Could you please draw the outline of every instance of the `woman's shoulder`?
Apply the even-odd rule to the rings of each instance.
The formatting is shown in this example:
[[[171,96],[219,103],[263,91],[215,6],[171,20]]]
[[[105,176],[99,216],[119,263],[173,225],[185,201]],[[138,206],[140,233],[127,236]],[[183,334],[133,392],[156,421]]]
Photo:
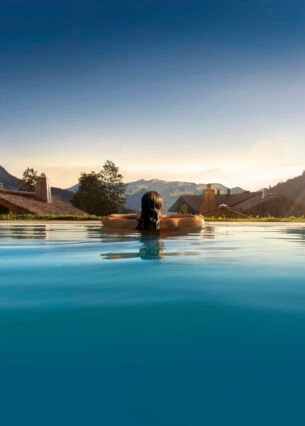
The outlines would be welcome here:
[[[135,214],[112,214],[102,218],[102,225],[108,228],[130,229],[136,229],[136,227],[138,223],[139,215]]]
[[[185,231],[196,230],[201,229],[204,223],[204,219],[200,216],[194,215],[180,215],[177,214],[173,215],[164,215],[160,217],[158,223],[158,227],[159,231]],[[105,228],[116,229],[136,230],[140,216],[136,214],[112,214],[102,218],[102,223]]]
[[[163,231],[172,230],[184,230],[201,229],[204,224],[204,220],[201,216],[193,215],[166,215],[161,217],[159,223],[159,227],[160,231],[165,230]]]

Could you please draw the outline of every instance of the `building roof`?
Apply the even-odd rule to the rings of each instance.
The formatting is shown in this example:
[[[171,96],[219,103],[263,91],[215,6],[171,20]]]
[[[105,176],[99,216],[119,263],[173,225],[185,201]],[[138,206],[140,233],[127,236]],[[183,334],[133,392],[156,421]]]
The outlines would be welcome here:
[[[211,217],[223,216],[230,217],[236,217],[239,215],[270,215],[280,217],[286,217],[291,215],[300,216],[305,214],[305,206],[294,202],[291,200],[279,194],[276,194],[265,191],[250,192],[246,192],[238,194],[229,194],[215,195],[215,208],[209,211],[204,212],[204,216]],[[200,210],[201,199],[202,195],[185,195],[178,198],[178,200],[170,207],[169,211],[174,212],[179,212],[186,203],[189,213],[198,214]]]
[[[281,197],[277,194],[271,194],[267,197],[263,198],[260,194],[258,192],[256,196],[242,201],[236,205],[236,209],[240,211],[245,211],[252,208],[271,200],[276,199],[274,198],[279,198]]]
[[[34,193],[30,193],[21,191],[0,190],[0,205],[6,208],[10,211],[18,213],[24,213],[42,215],[70,215],[89,216],[87,213],[75,207],[69,203],[66,203],[59,200],[55,199],[50,203],[45,202],[37,199]]]
[[[224,204],[231,208],[234,207],[239,210],[240,209],[236,207],[243,202],[248,201],[252,199],[262,200],[261,196],[261,192],[247,192],[236,194],[219,194],[215,195],[215,201],[216,207]],[[193,213],[198,213],[200,210],[200,204],[202,195],[186,195],[178,197],[178,199],[169,209],[170,212],[175,212],[180,211],[183,204],[187,204],[189,206]]]
[[[180,196],[176,201],[168,210],[170,212],[175,212],[180,211],[181,207],[185,204],[186,204],[195,212],[199,212],[200,208],[201,195],[187,195],[183,196]]]
[[[252,199],[261,199],[261,191],[253,192],[251,192],[247,191],[247,192],[235,194],[227,194],[217,195],[215,196],[215,200],[216,206],[223,204],[227,205],[229,207],[236,207],[242,203],[243,202],[248,201]]]
[[[210,217],[214,217],[233,218],[248,218],[248,215],[244,214],[241,212],[237,210],[233,210],[233,209],[223,204],[218,206],[217,205],[216,209],[209,213],[204,216]]]

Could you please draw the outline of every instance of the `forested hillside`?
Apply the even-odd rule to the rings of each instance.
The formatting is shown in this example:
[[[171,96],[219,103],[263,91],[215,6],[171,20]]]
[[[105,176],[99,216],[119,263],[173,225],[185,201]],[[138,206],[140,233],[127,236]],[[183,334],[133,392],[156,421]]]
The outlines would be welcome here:
[[[290,179],[285,182],[281,182],[279,183],[275,186],[271,188],[272,192],[274,192],[282,195],[296,202],[300,203],[305,204],[305,172],[304,170],[303,174],[297,177]]]

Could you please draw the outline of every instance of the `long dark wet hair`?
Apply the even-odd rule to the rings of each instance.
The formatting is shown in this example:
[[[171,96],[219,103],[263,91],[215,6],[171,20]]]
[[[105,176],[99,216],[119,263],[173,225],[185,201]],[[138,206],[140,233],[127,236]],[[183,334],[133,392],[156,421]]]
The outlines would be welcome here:
[[[161,196],[158,192],[154,191],[147,191],[143,196],[141,202],[141,215],[137,227],[138,230],[158,230],[158,226],[159,216],[161,215],[162,211],[163,204],[163,200]]]

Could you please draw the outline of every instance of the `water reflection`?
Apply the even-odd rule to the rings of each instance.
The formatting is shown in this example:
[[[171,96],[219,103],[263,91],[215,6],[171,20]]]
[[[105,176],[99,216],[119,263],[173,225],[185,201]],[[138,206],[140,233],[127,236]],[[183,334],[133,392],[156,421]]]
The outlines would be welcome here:
[[[164,240],[158,235],[141,235],[139,240],[140,246],[136,252],[118,251],[120,252],[110,252],[102,254],[103,259],[111,260],[126,259],[136,258],[140,258],[144,260],[161,259],[165,256],[165,251]]]
[[[101,255],[102,258],[108,260],[131,259],[138,258],[144,260],[151,260],[162,259],[169,256],[192,256],[201,254],[197,251],[186,251],[185,246],[179,251],[172,251],[165,248],[165,241],[180,240],[184,240],[189,237],[192,241],[195,234],[197,239],[199,235],[204,239],[215,239],[215,231],[214,226],[207,225],[199,232],[188,234],[184,232],[173,232],[165,234],[151,234],[147,233],[143,234],[137,231],[132,232],[124,230],[111,230],[98,226],[87,225],[82,227],[86,232],[86,240],[99,239],[105,251]],[[62,231],[67,231],[67,227],[62,227]],[[74,225],[74,233],[77,228]],[[111,252],[106,250],[110,248]]]
[[[290,238],[291,239],[302,244],[302,245],[305,244],[305,227],[303,226],[301,227],[290,227],[284,228],[284,233],[288,235]]]
[[[44,224],[38,225],[9,225],[0,227],[0,239],[42,239],[46,240],[49,239],[50,233],[49,235],[51,229],[49,224]]]
[[[153,236],[143,236],[140,238],[140,242],[141,246],[139,250],[139,257],[142,259],[160,259],[164,257],[165,251],[164,241],[158,236],[157,237]]]
[[[0,239],[3,243],[6,240],[50,240],[63,242],[64,241],[77,240],[82,241],[86,240],[98,239],[103,242],[132,241],[139,240],[140,233],[136,232],[116,231],[104,229],[102,226],[94,224],[78,224],[64,223],[56,224],[52,223],[38,224],[26,223],[18,224],[19,223],[10,224],[0,223]],[[141,241],[151,241],[143,248],[144,257],[146,252],[151,253],[162,252],[162,248],[156,249],[156,236],[145,235],[141,237]],[[207,225],[200,232],[195,235],[201,235],[205,239],[215,239],[215,231],[213,226]],[[178,232],[176,231],[166,235],[162,234],[162,239],[170,238],[185,237],[189,235],[184,232]]]
[[[215,227],[211,225],[205,225],[201,232],[203,238],[206,239],[215,239]]]
[[[132,259],[139,258],[143,260],[160,260],[166,257],[171,256],[199,256],[201,253],[198,251],[183,250],[177,251],[172,251],[166,250],[165,246],[165,242],[166,238],[164,238],[159,235],[141,235],[139,238],[135,239],[134,238],[136,250],[128,251],[124,251],[120,250],[122,246],[118,247],[118,251],[114,251],[101,254],[102,258],[107,260]]]

